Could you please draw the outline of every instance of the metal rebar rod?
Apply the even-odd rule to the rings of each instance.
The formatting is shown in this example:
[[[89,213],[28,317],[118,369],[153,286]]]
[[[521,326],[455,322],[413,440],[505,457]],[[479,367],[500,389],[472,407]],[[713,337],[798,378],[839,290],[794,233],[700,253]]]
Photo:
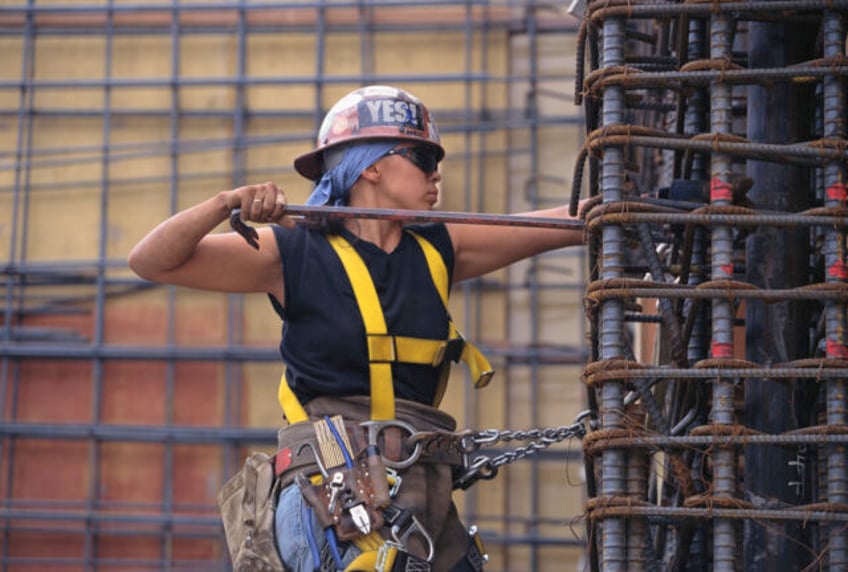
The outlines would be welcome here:
[[[709,306],[693,299],[683,302],[682,315],[687,317],[683,327],[683,342],[686,347],[688,364],[695,363],[707,357],[710,338]],[[708,264],[709,234],[706,228],[699,226],[690,226],[686,231],[687,240],[684,246],[685,268],[680,277],[683,284],[696,286],[706,280],[705,268]],[[672,403],[669,407],[669,421],[683,427],[705,407],[703,398],[700,407],[697,395],[705,394],[703,384],[694,389],[674,379],[671,384]],[[689,137],[709,131],[709,98],[707,86],[693,86],[685,100],[683,123],[683,133]],[[708,52],[707,23],[705,19],[689,16],[680,18],[687,23],[688,33],[686,41],[686,61],[697,61],[705,58]],[[709,177],[709,157],[707,153],[687,151],[679,152],[680,161],[675,170],[678,177],[705,182]],[[694,526],[691,531],[681,530],[684,535],[690,538],[687,558],[694,572],[701,570],[696,563],[707,562],[711,539],[706,526]],[[697,472],[693,465],[692,474]]]
[[[540,217],[516,214],[501,214],[469,213],[445,211],[433,211],[345,207],[289,205],[285,209],[289,215],[307,218],[357,219],[361,218],[370,219],[402,221],[408,223],[442,222],[446,223],[547,228],[566,230],[583,230],[584,224],[582,220],[550,217]]]
[[[712,302],[712,332],[711,353],[713,358],[732,358],[734,353],[733,317],[734,311],[732,300],[715,298]],[[713,563],[716,572],[733,572],[736,568],[738,526],[730,519],[716,518],[714,525]],[[733,229],[727,226],[716,226],[711,230],[712,280],[727,280],[733,278]],[[712,493],[717,496],[732,498],[737,496],[736,451],[726,448],[720,448],[714,452]],[[715,82],[710,85],[711,122],[713,133],[726,134],[732,133],[732,87],[719,82]],[[722,425],[732,425],[735,421],[735,394],[736,386],[733,379],[719,378],[713,381],[712,409],[711,416],[714,423]],[[712,60],[730,59],[735,29],[735,21],[724,13],[711,16],[710,35],[710,53]],[[729,182],[731,174],[731,157],[724,153],[714,153],[711,164],[711,180],[716,182],[711,189],[710,205],[722,206],[731,204],[733,198],[719,191],[719,182]]]
[[[602,303],[599,316],[599,357],[604,360],[620,358],[625,355],[624,308],[622,300],[609,300]],[[604,519],[601,528],[601,569],[611,572],[630,570],[627,536],[627,519],[622,517]],[[600,178],[600,189],[604,204],[622,201],[625,184],[625,157],[623,148],[611,146],[604,149]],[[618,278],[623,274],[625,250],[625,234],[622,226],[611,224],[602,227],[601,246],[601,278],[607,280]],[[600,496],[613,496],[626,495],[626,480],[627,456],[624,450],[609,450],[603,452],[601,460]],[[624,425],[623,410],[624,388],[622,382],[612,381],[600,386],[600,419],[602,429],[621,429]],[[624,64],[625,42],[625,21],[619,17],[604,22],[601,43],[602,67],[614,67]],[[601,109],[601,123],[604,128],[625,124],[625,92],[620,86],[608,86],[604,91]]]
[[[767,509],[741,509],[714,507],[704,508],[654,506],[635,505],[624,507],[615,507],[598,509],[588,517],[597,518],[597,513],[606,515],[613,514],[632,516],[641,515],[645,516],[652,515],[683,519],[731,520],[739,525],[741,520],[752,521],[768,521],[794,520],[806,522],[831,522],[837,527],[844,531],[845,525],[848,520],[848,514],[829,510],[795,510],[785,509],[781,510]]]
[[[825,137],[844,138],[846,134],[845,109],[845,83],[836,76],[827,76],[823,82],[823,128]],[[848,502],[848,455],[844,446],[834,446],[827,451],[827,498],[829,503],[844,504]],[[848,310],[844,301],[833,301],[826,306],[826,352],[828,357],[845,358],[848,354],[848,341],[844,326]],[[844,284],[848,277],[844,271],[846,258],[845,242],[846,236],[844,229],[831,228],[825,232],[825,252],[828,283]],[[845,15],[831,11],[825,11],[822,25],[824,57],[843,56],[846,36]],[[828,425],[839,425],[844,427],[848,418],[846,414],[846,390],[848,384],[844,378],[829,380],[826,387],[826,416]],[[827,206],[836,206],[845,203],[845,171],[844,162],[833,161],[825,166],[823,172]],[[848,566],[848,538],[843,527],[832,525],[829,529],[829,552],[827,560],[831,570],[845,570]]]
[[[848,434],[829,434],[821,427],[821,432],[804,434],[757,434],[740,436],[716,434],[712,435],[687,436],[641,435],[630,437],[621,437],[599,440],[598,445],[583,446],[592,450],[624,447],[637,449],[641,448],[646,449],[662,448],[667,449],[684,449],[700,446],[730,446],[739,447],[755,445],[775,445],[785,447],[793,447],[799,445],[807,445],[811,447],[827,447],[833,444],[848,444]]]

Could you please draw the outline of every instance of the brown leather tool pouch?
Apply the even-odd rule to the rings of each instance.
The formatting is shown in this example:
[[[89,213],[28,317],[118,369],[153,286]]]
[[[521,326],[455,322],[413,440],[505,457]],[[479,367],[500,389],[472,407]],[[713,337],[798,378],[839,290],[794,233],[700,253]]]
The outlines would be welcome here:
[[[333,469],[332,474],[339,472],[343,474],[344,484],[331,508],[330,500],[333,496],[331,481],[324,481],[319,484],[314,484],[301,473],[296,476],[295,482],[299,487],[304,498],[312,507],[318,520],[323,527],[334,526],[339,541],[350,541],[363,535],[364,532],[359,529],[347,507],[354,505],[361,505],[367,515],[371,530],[379,530],[383,525],[384,519],[381,511],[388,503],[378,506],[375,501],[368,470],[364,463],[360,463],[352,468]]]
[[[246,459],[243,469],[229,480],[219,492],[218,501],[234,572],[287,572],[276,547],[275,530],[275,515],[276,499],[279,492],[279,480],[275,475],[273,457],[261,452],[254,452]]]

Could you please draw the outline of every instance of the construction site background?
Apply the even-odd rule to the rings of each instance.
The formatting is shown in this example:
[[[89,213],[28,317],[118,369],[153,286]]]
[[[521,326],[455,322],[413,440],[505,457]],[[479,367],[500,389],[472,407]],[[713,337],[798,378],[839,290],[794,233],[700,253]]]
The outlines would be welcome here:
[[[437,118],[448,155],[442,166],[442,211],[512,213],[566,203],[584,133],[581,108],[573,104],[577,21],[563,3],[503,2],[242,2],[1,1],[0,10],[0,249],[4,291],[0,377],[2,470],[0,474],[0,569],[12,571],[228,570],[228,557],[214,498],[251,450],[272,450],[282,418],[275,391],[282,371],[277,349],[281,324],[264,296],[237,296],[150,285],[136,278],[125,265],[129,249],[160,220],[223,189],[271,179],[283,187],[292,203],[303,203],[312,187],[292,170],[292,158],[312,148],[316,128],[327,108],[343,94],[364,84],[392,84],[420,96]],[[454,288],[451,309],[458,326],[493,360],[497,374],[488,389],[474,391],[462,367],[455,367],[443,406],[463,427],[524,429],[568,425],[586,405],[580,370],[587,358],[583,293],[587,266],[582,249],[555,252]],[[455,495],[464,521],[479,526],[491,559],[487,570],[584,570],[584,476],[579,444],[565,442],[503,468],[496,477]]]

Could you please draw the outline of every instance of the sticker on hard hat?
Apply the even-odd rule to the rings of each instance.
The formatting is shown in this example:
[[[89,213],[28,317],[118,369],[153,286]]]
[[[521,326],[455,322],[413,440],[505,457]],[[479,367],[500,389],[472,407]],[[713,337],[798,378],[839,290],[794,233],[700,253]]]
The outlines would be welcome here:
[[[420,106],[406,101],[400,101],[396,99],[364,99],[357,104],[357,111],[360,128],[380,126],[399,126],[424,132],[424,117]]]

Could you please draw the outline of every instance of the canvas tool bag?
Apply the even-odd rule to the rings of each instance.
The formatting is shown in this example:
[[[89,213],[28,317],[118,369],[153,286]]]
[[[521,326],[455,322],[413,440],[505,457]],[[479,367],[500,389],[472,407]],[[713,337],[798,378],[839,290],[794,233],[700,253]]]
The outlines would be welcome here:
[[[246,459],[243,469],[229,480],[217,495],[234,572],[287,572],[276,547],[275,532],[275,516],[276,498],[279,491],[279,480],[275,478],[274,457],[262,452],[254,452]]]

